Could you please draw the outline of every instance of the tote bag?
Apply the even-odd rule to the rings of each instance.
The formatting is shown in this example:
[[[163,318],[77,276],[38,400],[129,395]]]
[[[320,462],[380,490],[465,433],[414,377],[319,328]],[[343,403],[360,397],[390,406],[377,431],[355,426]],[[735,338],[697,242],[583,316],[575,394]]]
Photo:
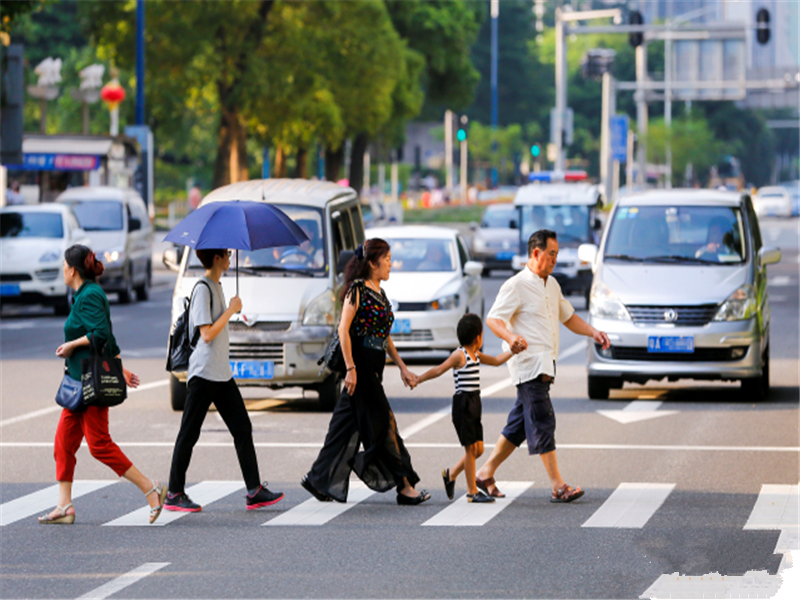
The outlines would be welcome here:
[[[120,404],[127,398],[127,385],[123,374],[122,363],[119,358],[105,356],[105,343],[101,348],[97,347],[91,334],[87,336],[90,342],[90,356],[82,361],[82,376],[81,380],[84,404],[106,407],[112,407]]]

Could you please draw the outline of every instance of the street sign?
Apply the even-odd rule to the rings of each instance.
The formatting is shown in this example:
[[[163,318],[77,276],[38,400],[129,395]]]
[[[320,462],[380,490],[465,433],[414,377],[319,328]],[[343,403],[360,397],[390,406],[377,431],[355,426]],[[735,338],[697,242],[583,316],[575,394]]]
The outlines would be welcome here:
[[[627,156],[627,139],[629,124],[629,116],[624,115],[611,115],[610,123],[611,159],[622,163],[626,162]]]

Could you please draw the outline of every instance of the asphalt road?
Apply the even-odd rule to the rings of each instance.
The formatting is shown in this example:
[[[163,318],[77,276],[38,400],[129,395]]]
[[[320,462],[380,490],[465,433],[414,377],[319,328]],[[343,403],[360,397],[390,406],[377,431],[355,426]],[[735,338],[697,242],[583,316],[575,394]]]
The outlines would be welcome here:
[[[191,496],[206,498],[204,512],[180,517],[165,513],[156,527],[122,526],[121,522],[145,523],[144,515],[127,516],[147,504],[136,489],[91,458],[86,447],[79,451],[76,478],[86,493],[75,499],[77,523],[70,527],[41,527],[34,518],[56,504],[52,442],[59,414],[52,399],[61,376],[54,350],[62,340],[63,320],[42,309],[4,309],[0,323],[0,598],[638,598],[654,586],[733,585],[743,590],[773,587],[785,550],[798,545],[798,399],[800,376],[798,220],[764,222],[765,243],[783,248],[783,262],[769,269],[772,310],[772,395],[758,404],[738,396],[738,385],[690,382],[627,385],[603,403],[586,399],[585,341],[562,329],[558,380],[551,391],[558,420],[558,461],[566,482],[588,490],[583,498],[567,506],[549,503],[549,482],[539,459],[518,450],[495,476],[512,499],[468,512],[463,478],[457,482],[456,501],[447,501],[439,472],[456,461],[461,452],[448,415],[453,382],[448,375],[410,392],[403,387],[396,368],[387,366],[386,388],[423,487],[433,492],[432,500],[418,507],[397,507],[393,494],[368,494],[354,489],[348,505],[315,503],[299,485],[324,438],[329,415],[319,410],[311,392],[246,389],[262,476],[287,496],[277,506],[245,512],[242,484],[230,437],[216,412],[208,416],[187,477]],[[128,367],[139,375],[144,385],[111,413],[111,434],[144,474],[165,481],[181,414],[171,412],[164,361],[173,274],[158,270],[150,302],[122,306],[112,302],[114,329]],[[515,398],[505,367],[482,370],[487,454],[491,450]],[[485,282],[487,310],[504,278],[499,272]],[[499,352],[499,341],[487,333],[486,351]],[[421,372],[431,360],[413,360],[412,369]],[[583,317],[583,299],[572,297]]]

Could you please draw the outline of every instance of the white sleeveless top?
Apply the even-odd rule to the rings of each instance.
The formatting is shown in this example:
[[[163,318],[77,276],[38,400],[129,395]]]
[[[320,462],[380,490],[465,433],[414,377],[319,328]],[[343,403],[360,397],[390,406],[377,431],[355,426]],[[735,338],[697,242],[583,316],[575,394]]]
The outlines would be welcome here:
[[[458,348],[463,352],[466,360],[465,365],[459,369],[453,369],[453,373],[455,382],[455,389],[456,393],[463,392],[473,392],[480,391],[480,362],[476,360],[472,360],[466,350],[462,347]]]

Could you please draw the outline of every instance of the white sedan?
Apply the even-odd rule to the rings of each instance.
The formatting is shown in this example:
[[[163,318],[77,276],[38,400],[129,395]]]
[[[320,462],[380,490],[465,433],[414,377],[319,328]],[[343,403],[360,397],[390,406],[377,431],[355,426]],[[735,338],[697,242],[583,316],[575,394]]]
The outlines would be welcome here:
[[[89,240],[68,205],[51,203],[42,205],[5,206],[0,212],[0,298],[3,304],[43,304],[54,306],[57,315],[66,315],[69,311],[68,290],[63,280],[62,271],[65,250],[73,244],[89,245]]]
[[[366,238],[378,237],[386,240],[391,247],[392,268],[389,280],[382,284],[392,304],[395,319],[391,332],[393,342],[399,350],[452,350],[459,346],[456,334],[457,323],[464,314],[471,312],[483,317],[484,307],[483,288],[480,276],[484,265],[471,260],[465,241],[456,230],[442,227],[402,226],[367,229]]]
[[[773,216],[792,217],[792,200],[788,190],[781,186],[767,186],[759,189],[754,200],[754,207],[759,217]]]

